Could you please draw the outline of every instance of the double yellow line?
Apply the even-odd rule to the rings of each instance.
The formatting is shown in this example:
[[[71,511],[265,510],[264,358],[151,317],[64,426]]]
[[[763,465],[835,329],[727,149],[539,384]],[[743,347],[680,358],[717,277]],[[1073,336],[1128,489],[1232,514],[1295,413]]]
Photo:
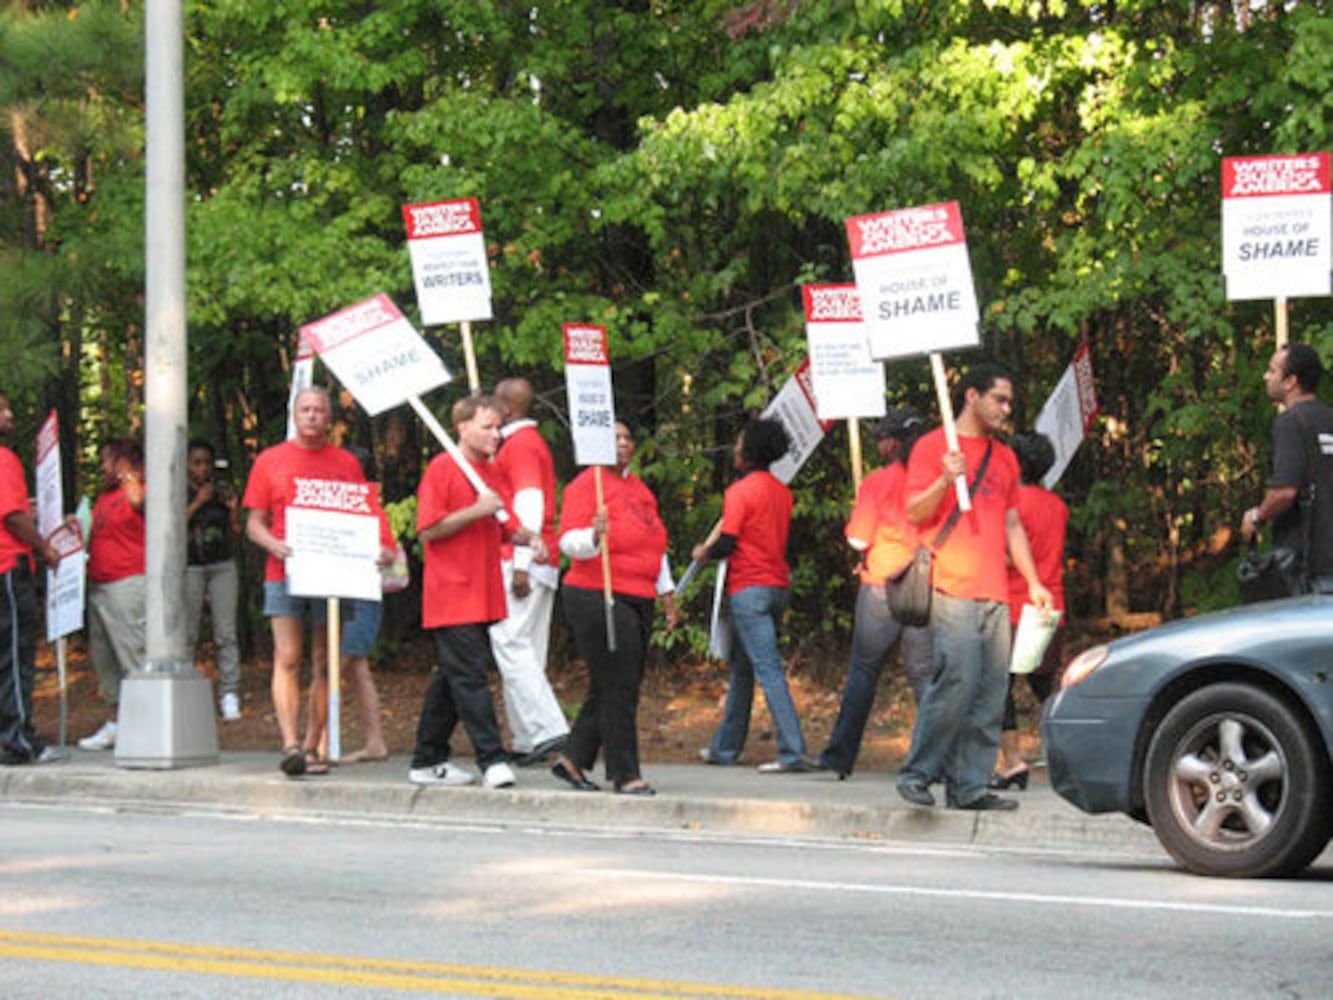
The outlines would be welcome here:
[[[453,995],[486,996],[533,1000],[734,1000],[853,1000],[849,995],[795,990],[735,987],[673,981],[585,975],[570,973],[269,950],[0,930],[0,957],[146,970]]]

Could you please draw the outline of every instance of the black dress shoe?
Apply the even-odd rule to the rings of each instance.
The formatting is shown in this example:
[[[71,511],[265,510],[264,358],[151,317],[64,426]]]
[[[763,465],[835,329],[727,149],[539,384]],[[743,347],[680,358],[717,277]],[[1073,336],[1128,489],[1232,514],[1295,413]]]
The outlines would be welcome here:
[[[656,791],[651,786],[645,783],[624,786],[618,785],[615,788],[616,794],[636,796],[656,796]]]
[[[1009,811],[1019,809],[1019,804],[1016,800],[1003,798],[988,792],[967,802],[958,802],[951,797],[949,803],[952,808],[974,811]]]
[[[926,785],[913,781],[899,781],[896,786],[898,794],[909,803],[920,806],[931,807],[936,804],[936,800]]]
[[[551,773],[578,791],[593,792],[600,791],[600,786],[570,768],[561,760],[551,767]]]
[[[1025,766],[1004,776],[998,772],[993,773],[988,783],[987,787],[992,790],[1007,790],[1011,787],[1015,787],[1019,790],[1026,790],[1029,781],[1030,769]]]

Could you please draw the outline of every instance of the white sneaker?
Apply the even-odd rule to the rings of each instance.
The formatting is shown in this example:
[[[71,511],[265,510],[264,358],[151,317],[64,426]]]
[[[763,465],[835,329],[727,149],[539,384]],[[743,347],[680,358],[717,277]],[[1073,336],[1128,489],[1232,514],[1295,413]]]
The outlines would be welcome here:
[[[78,741],[79,747],[84,750],[95,751],[111,750],[115,746],[117,731],[117,724],[113,721],[107,721],[100,729],[93,734]]]
[[[409,769],[409,782],[425,785],[460,786],[472,784],[476,777],[469,771],[448,761],[431,766]]]
[[[220,711],[223,721],[239,721],[242,717],[240,705],[240,700],[237,694],[229,692],[223,695],[220,702]]]
[[[61,762],[65,759],[61,752],[54,747],[47,745],[33,758],[32,763],[38,765],[52,764]]]
[[[484,770],[483,781],[484,786],[489,789],[495,789],[513,787],[516,783],[516,776],[509,764],[502,761],[489,766]]]

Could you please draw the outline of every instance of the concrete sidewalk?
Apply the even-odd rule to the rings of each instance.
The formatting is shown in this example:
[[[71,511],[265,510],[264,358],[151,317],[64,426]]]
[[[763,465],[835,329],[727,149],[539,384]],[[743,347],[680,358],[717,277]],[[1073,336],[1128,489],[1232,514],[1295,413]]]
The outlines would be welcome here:
[[[942,808],[921,809],[901,801],[888,774],[861,771],[845,782],[831,774],[761,775],[754,768],[645,763],[644,774],[659,792],[653,798],[573,791],[542,767],[518,769],[518,786],[508,789],[420,787],[407,781],[408,757],[337,767],[328,775],[290,779],[279,773],[277,753],[224,752],[216,766],[169,770],[130,770],[116,766],[112,752],[92,753],[73,749],[67,762],[52,765],[0,768],[0,801],[124,809],[185,810],[271,816],[323,816],[421,824],[466,822],[552,828],[676,831],[782,838],[808,837],[1164,855],[1149,829],[1123,816],[1087,816],[1060,800],[1046,783],[1044,771],[1035,769],[1028,790],[1007,793],[1022,803],[1018,811],[977,813]]]

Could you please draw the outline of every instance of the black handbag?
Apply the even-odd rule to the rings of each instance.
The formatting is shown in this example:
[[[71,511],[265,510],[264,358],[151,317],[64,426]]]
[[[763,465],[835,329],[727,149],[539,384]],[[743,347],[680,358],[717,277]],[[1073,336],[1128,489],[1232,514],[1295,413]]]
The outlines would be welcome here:
[[[1249,551],[1243,555],[1237,567],[1236,572],[1243,603],[1253,603],[1280,599],[1305,593],[1309,590],[1300,554],[1290,547],[1279,546],[1263,552],[1258,551],[1257,545],[1252,539]]]
[[[886,584],[886,597],[890,613],[899,624],[908,627],[919,627],[929,624],[933,590],[932,581],[933,555],[944,543],[960,516],[962,509],[955,507],[930,546],[919,546],[907,566]],[[994,442],[989,442],[970,489],[970,494],[975,495],[987,469]]]

